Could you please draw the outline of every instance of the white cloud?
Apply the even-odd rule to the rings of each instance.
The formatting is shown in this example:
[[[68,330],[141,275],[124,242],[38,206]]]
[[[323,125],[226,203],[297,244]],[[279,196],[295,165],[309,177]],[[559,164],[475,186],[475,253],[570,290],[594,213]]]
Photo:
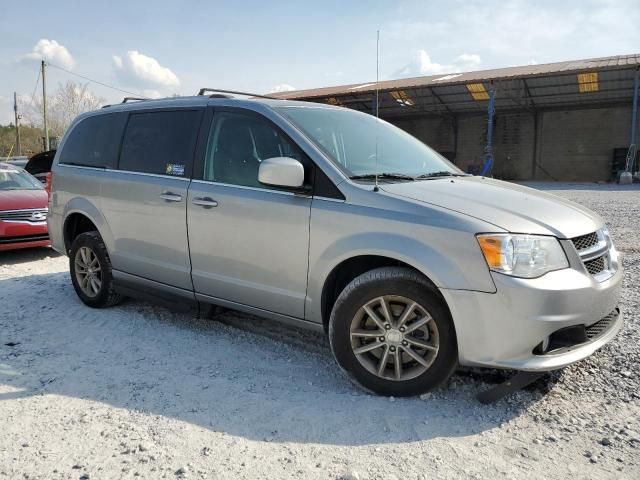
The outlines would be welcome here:
[[[32,60],[44,60],[68,69],[74,68],[75,61],[66,47],[60,44],[55,40],[51,40],[43,38],[38,41],[34,46],[31,53],[24,56],[25,59]]]
[[[146,97],[151,98],[161,98],[165,96],[159,91],[155,89],[143,89],[141,93]]]
[[[124,56],[115,55],[112,57],[114,69],[119,79],[125,83],[138,87],[145,88],[151,90],[159,88],[167,88],[176,87],[180,85],[179,79],[173,71],[168,68],[163,66],[154,58],[143,54],[134,50],[128,51]]]
[[[297,89],[293,86],[289,84],[283,83],[284,84],[279,84],[273,87],[269,92],[270,93],[275,93],[293,91]]]
[[[449,74],[472,70],[478,67],[482,63],[480,55],[474,54],[464,53],[456,57],[454,61],[450,64],[441,64],[433,61],[425,49],[421,49],[416,52],[413,60],[395,72],[392,76],[393,78],[404,77]]]
[[[502,0],[498,8],[487,8],[487,2],[457,0],[453,2],[448,2],[446,7],[433,7],[431,2],[415,2],[414,7],[391,18],[387,25],[383,25],[384,38],[388,44],[387,51],[394,51],[392,58],[396,69],[404,63],[394,54],[402,48],[414,50],[428,45],[431,56],[438,59],[454,59],[455,55],[471,48],[482,55],[482,68],[492,68],[510,65],[526,65],[533,59],[541,63],[566,60],[637,53],[640,33],[637,27],[640,22],[640,11],[637,0],[588,0],[540,3],[524,0]],[[487,25],[500,26],[487,33]]]
[[[477,66],[481,64],[481,58],[478,54],[473,54],[463,53],[456,58],[456,63],[465,67],[473,67]]]

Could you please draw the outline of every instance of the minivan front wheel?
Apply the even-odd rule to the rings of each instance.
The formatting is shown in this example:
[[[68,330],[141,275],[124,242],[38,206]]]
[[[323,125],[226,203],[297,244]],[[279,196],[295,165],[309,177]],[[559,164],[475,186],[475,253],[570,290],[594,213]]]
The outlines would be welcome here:
[[[384,267],[364,273],[352,281],[337,298],[330,320],[329,329],[330,344],[337,361],[354,382],[366,389],[384,395],[406,396],[415,395],[434,389],[445,381],[453,372],[457,364],[457,344],[454,330],[448,310],[432,285],[417,272],[407,268],[395,267]]]
[[[115,305],[122,300],[122,296],[117,293],[114,288],[110,260],[105,246],[98,232],[93,231],[80,234],[73,241],[69,254],[69,264],[72,283],[78,296],[86,305],[96,308],[102,308]]]

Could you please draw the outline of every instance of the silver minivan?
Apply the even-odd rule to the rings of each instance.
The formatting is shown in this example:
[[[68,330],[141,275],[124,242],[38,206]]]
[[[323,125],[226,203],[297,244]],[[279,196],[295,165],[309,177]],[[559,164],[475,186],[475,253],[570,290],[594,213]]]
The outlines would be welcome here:
[[[437,387],[460,365],[535,371],[554,370],[585,358],[612,339],[623,325],[618,303],[622,274],[618,256],[603,219],[580,205],[522,186],[467,174],[404,131],[364,113],[328,105],[203,92],[199,96],[124,103],[79,116],[67,132],[55,156],[48,222],[54,249],[69,255],[71,280],[80,299],[91,308],[114,306],[125,296],[142,296],[175,306],[226,307],[327,332],[336,361],[354,382],[371,391],[387,395],[415,395]]]

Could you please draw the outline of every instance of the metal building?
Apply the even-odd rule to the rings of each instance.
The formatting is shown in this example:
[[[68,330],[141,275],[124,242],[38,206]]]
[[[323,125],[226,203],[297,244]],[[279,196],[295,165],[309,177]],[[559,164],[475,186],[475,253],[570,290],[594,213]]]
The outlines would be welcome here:
[[[411,133],[440,152],[464,170],[474,173],[480,173],[486,155],[489,103],[493,93],[495,102],[492,122],[493,174],[498,178],[521,180],[605,181],[612,179],[616,170],[624,169],[625,156],[638,130],[637,121],[632,128],[634,89],[637,103],[637,73],[640,66],[640,54],[621,56],[420,77],[378,82],[380,116]],[[369,113],[375,113],[376,82],[273,94],[279,97],[339,105]]]

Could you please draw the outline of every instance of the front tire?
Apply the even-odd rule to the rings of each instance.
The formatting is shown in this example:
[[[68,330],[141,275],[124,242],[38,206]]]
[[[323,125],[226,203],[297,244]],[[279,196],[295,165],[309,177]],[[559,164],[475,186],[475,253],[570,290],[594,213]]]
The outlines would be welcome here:
[[[80,234],[73,241],[69,255],[69,262],[72,284],[79,298],[87,305],[93,308],[103,308],[115,305],[124,298],[114,290],[111,264],[106,247],[98,232],[93,231]]]
[[[458,355],[456,335],[448,309],[434,286],[418,272],[403,267],[383,267],[364,273],[353,280],[340,294],[333,308],[329,323],[329,339],[332,350],[339,365],[358,386],[378,394],[398,396],[413,396],[435,389],[449,378],[456,368]]]

